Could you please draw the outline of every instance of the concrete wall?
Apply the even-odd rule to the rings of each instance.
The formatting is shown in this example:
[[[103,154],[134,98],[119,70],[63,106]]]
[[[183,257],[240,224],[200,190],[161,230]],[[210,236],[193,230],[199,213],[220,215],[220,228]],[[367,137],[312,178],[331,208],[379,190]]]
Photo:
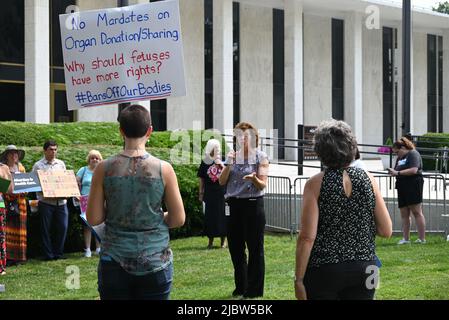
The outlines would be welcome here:
[[[332,35],[331,18],[309,15],[305,14],[304,17],[304,125],[318,125],[320,121],[331,118],[332,114],[332,53],[331,49],[332,39]]]
[[[273,126],[273,49],[272,32],[273,28],[272,23],[272,9],[249,5],[242,4],[240,6],[240,100],[240,120],[252,122],[258,129],[271,129]]]
[[[382,29],[378,30],[369,30],[363,27],[363,140],[365,144],[382,144],[382,125],[383,95],[383,68],[382,45]]]
[[[416,135],[421,135],[427,133],[427,93],[428,95],[427,86],[427,34],[414,32],[413,35],[413,99],[412,111],[413,117],[412,133]]]
[[[167,129],[172,130],[180,128],[185,129],[192,129],[194,122],[201,121],[201,127],[204,127],[204,106],[205,102],[204,93],[204,17],[204,0],[182,0],[180,3],[182,39],[183,43],[186,89],[186,96],[182,97],[172,98],[167,99]]]

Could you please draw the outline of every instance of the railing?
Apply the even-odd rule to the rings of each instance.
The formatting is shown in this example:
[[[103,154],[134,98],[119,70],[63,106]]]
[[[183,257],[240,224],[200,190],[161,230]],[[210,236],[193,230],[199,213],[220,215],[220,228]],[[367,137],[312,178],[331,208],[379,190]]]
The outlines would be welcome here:
[[[269,176],[268,181],[265,198],[265,209],[267,221],[267,226],[269,229],[283,232],[288,232],[292,235],[300,229],[300,220],[302,209],[304,185],[309,178],[305,177],[298,177],[293,182],[287,177],[275,177]],[[439,174],[424,174],[423,201],[423,212],[426,222],[426,233],[444,233],[447,237],[449,230],[449,216],[446,204],[446,176]],[[401,213],[397,206],[397,192],[395,188],[395,178],[384,174],[375,174],[374,176],[379,186],[380,191],[384,199],[390,214],[393,224],[393,231],[397,233],[401,232],[402,228],[402,224]],[[412,219],[412,232],[416,231],[414,219]]]
[[[292,215],[294,212],[291,205],[292,204],[291,200],[292,196],[291,191],[291,180],[287,177],[278,177],[268,176],[267,187],[265,191],[264,203],[266,218],[266,226],[273,230],[293,233],[292,232],[292,222],[293,220]]]
[[[296,139],[272,137],[260,137],[260,146],[261,150],[266,151],[270,148],[277,151],[280,147],[286,150],[290,149],[297,153],[297,162],[288,162],[278,159],[269,159],[280,165],[291,166],[296,166],[298,169],[297,174],[302,177],[303,173],[303,168],[314,168],[323,169],[323,165],[317,166],[308,164],[304,164],[304,160],[320,160],[314,155],[313,146],[313,141],[309,139],[303,139],[303,126],[299,125],[298,128],[298,135],[301,139]],[[435,165],[434,172],[439,173],[449,173],[449,148],[445,147],[441,148],[428,148],[418,146],[417,149],[421,154],[422,160],[435,160]],[[394,167],[394,159],[395,155],[392,153],[391,146],[371,144],[358,144],[360,154],[377,156],[386,161],[384,164],[384,168],[389,167]],[[380,147],[390,148],[390,152],[388,153],[377,152]],[[232,144],[232,135],[223,135],[228,144]],[[425,140],[427,144],[429,141]]]
[[[446,179],[444,175],[438,174],[424,174],[423,199],[422,206],[424,215],[426,222],[426,232],[431,233],[448,233],[448,222],[446,200]],[[393,232],[401,232],[402,228],[402,223],[401,214],[397,204],[397,191],[395,188],[395,178],[385,175],[376,174],[375,177],[390,214],[393,224]],[[416,228],[413,217],[411,222],[413,223],[411,231],[416,231]]]

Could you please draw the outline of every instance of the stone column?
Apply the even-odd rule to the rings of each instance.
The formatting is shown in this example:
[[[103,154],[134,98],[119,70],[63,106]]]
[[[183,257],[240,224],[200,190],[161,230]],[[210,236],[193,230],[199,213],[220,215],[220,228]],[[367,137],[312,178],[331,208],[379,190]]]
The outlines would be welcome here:
[[[50,71],[49,56],[50,52],[49,45],[49,0],[27,0],[25,3],[25,121],[36,123],[50,123],[50,79],[49,75]]]
[[[351,12],[346,15],[344,28],[345,38],[345,51],[344,55],[345,67],[344,66],[345,74],[344,95],[345,105],[344,118],[347,123],[350,124],[359,144],[363,142],[363,66],[362,25],[362,14]]]
[[[233,7],[232,0],[213,1],[213,113],[214,117],[213,122],[214,127],[224,133],[224,131],[233,127]]]
[[[284,22],[285,28],[285,138],[298,138],[297,128],[298,124],[304,124],[303,87],[303,9],[302,2],[294,0],[285,0],[285,18]],[[297,160],[297,150],[292,148],[285,148],[285,156],[286,160]]]

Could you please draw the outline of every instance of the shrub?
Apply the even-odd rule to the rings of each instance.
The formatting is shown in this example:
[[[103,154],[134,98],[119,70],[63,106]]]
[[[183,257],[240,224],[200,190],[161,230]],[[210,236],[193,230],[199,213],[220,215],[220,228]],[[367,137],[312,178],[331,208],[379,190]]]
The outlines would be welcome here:
[[[426,148],[441,149],[445,147],[449,147],[449,133],[428,133],[418,138],[417,147],[420,148]],[[423,157],[423,166],[425,171],[431,171],[435,170],[436,166],[435,151],[427,151],[421,150],[420,152]],[[439,155],[441,156],[441,152]]]
[[[85,160],[88,150],[95,149],[100,151],[105,159],[119,152],[123,147],[123,141],[118,129],[118,124],[114,123],[58,123],[46,125],[17,122],[0,122],[0,150],[4,150],[6,145],[13,144],[26,151],[26,155],[22,163],[28,171],[31,171],[33,164],[44,156],[42,147],[45,140],[52,139],[56,140],[59,146],[58,151],[58,158],[64,161],[68,170],[72,170],[76,173],[80,168],[86,165]],[[197,200],[198,190],[198,179],[196,175],[199,163],[186,165],[182,164],[173,164],[174,169],[177,176],[181,194],[184,204],[186,215],[185,225],[181,228],[169,230],[172,238],[185,237],[202,234],[203,218],[201,203]],[[206,131],[197,132],[185,131],[183,137],[181,132],[172,136],[170,132],[153,132],[148,144],[148,151],[155,156],[170,162],[170,153],[176,145],[180,143],[181,139],[193,150],[193,134],[197,138],[201,136],[208,138],[211,133]],[[82,224],[77,210],[69,199],[68,203],[69,213],[69,226],[65,248],[66,252],[81,251],[83,246],[82,231]],[[38,255],[40,243],[39,216],[35,214],[30,214],[28,220],[28,253],[30,257]],[[195,160],[191,151],[188,156],[190,160]],[[202,141],[201,150],[205,147],[206,141]],[[28,196],[33,199],[34,194]],[[226,151],[226,146],[222,149]]]

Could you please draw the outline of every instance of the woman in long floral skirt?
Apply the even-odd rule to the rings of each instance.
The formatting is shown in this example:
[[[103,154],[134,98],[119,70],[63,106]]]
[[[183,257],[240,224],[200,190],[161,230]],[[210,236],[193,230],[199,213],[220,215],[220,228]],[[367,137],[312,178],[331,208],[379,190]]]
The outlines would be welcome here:
[[[6,211],[5,204],[3,199],[3,195],[0,191],[0,276],[1,276],[6,274],[5,270],[6,266],[6,229]],[[7,166],[0,164],[0,178],[8,180],[11,180],[9,170]],[[11,191],[11,185],[8,191]]]
[[[18,194],[8,193],[4,195],[4,200],[6,205],[16,202],[18,211],[16,214],[7,213],[6,230],[5,228],[6,236],[7,256],[6,256],[8,265],[14,265],[18,263],[22,263],[26,261],[27,243],[27,213],[26,194],[22,193]],[[0,162],[1,162],[7,165],[11,174],[18,173],[25,173],[26,171],[24,167],[21,163],[25,155],[25,151],[20,149],[13,145],[9,145],[0,156]]]

